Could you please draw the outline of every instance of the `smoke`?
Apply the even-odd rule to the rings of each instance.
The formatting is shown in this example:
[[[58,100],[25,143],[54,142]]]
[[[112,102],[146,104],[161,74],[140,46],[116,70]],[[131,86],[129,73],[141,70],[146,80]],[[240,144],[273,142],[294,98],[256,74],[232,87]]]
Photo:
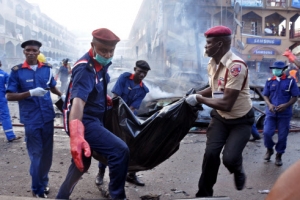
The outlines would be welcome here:
[[[149,101],[157,99],[168,98],[181,97],[183,96],[182,92],[178,91],[170,92],[164,91],[158,86],[152,84],[146,81],[144,81],[146,86],[147,86],[150,92],[148,93],[144,99],[144,101]]]

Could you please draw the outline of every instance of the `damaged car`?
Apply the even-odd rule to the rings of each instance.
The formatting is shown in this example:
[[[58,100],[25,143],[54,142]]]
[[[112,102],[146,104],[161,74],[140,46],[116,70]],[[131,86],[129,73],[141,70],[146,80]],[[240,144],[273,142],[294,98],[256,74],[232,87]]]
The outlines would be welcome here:
[[[142,80],[148,87],[150,92],[146,96],[137,112],[137,116],[145,119],[149,117],[157,111],[161,109],[165,106],[173,103],[177,101],[187,94],[190,91],[184,92],[174,91],[174,93],[167,92],[161,89],[166,87],[166,84],[159,83],[148,80]],[[264,110],[266,106],[267,106],[263,98],[262,91],[264,87],[251,85],[250,88],[250,93],[254,111],[255,111],[255,122],[258,129],[262,129],[265,116]],[[198,127],[207,126],[210,122],[211,118],[210,113],[212,108],[207,106],[203,104],[199,109],[197,118],[195,121],[194,126]],[[111,90],[118,78],[113,78],[110,82],[107,87],[109,96],[112,96]],[[203,89],[208,86],[204,86],[194,90],[198,91]]]

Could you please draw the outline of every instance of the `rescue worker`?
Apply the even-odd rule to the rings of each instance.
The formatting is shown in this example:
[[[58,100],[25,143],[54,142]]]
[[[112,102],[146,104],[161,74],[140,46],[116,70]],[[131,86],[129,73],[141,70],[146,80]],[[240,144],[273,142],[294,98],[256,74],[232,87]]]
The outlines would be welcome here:
[[[298,88],[294,78],[288,76],[283,72],[288,66],[282,61],[275,61],[273,65],[270,67],[274,76],[267,80],[263,91],[264,99],[268,106],[265,111],[266,115],[264,125],[264,144],[267,149],[264,159],[269,161],[271,157],[274,152],[273,148],[275,145],[276,155],[275,163],[278,167],[282,165],[282,154],[285,152],[290,125],[290,121],[292,116],[292,106],[297,100],[298,92]],[[275,132],[277,127],[278,133],[278,141],[279,142],[275,143],[272,138]]]
[[[10,114],[8,105],[6,97],[5,98],[7,84],[8,82],[9,75],[4,71],[1,68],[0,70],[0,105],[1,103],[0,110],[0,120],[2,123],[3,130],[6,136],[7,141],[10,142],[21,139],[23,137],[17,136],[15,135],[13,129]],[[0,67],[2,67],[2,64],[0,59]]]
[[[300,69],[300,60],[298,59],[297,58],[292,52],[290,49],[287,49],[282,55],[287,57],[290,62],[293,63]]]
[[[118,79],[111,92],[113,93],[113,97],[120,96],[129,107],[132,111],[135,114],[149,90],[145,84],[142,81],[146,76],[150,68],[149,64],[143,60],[138,60],[134,68],[134,74],[127,72],[120,75]],[[98,167],[99,167],[99,171],[96,177],[95,181],[96,185],[102,185],[105,172],[106,165],[99,162]],[[126,178],[127,181],[133,183],[138,186],[144,186],[145,184],[137,177],[135,172],[129,172]]]
[[[71,69],[68,64],[69,59],[67,58],[63,60],[63,65],[61,66],[60,67],[57,74],[55,78],[55,80],[57,80],[59,76],[60,83],[61,81],[61,86],[60,90],[62,93],[66,93],[67,88],[69,80],[68,79],[70,73],[71,75]]]
[[[120,40],[113,32],[105,28],[100,28],[92,32],[93,38],[91,44],[91,49],[81,58],[74,64],[67,94],[67,99],[64,105],[64,118],[65,128],[70,137],[70,144],[72,157],[72,161],[67,174],[66,178],[60,188],[56,198],[59,199],[68,199],[71,194],[74,187],[81,177],[89,168],[91,161],[91,150],[103,155],[107,160],[110,171],[109,195],[105,194],[113,199],[125,199],[126,197],[124,186],[128,168],[129,156],[129,149],[125,142],[104,127],[104,122],[108,99],[107,98],[107,84],[110,78],[107,71],[113,57],[116,45]],[[105,191],[103,189],[102,194],[104,195]]]
[[[46,63],[46,56],[45,58],[44,54],[40,53],[37,58],[39,62],[44,63]]]
[[[230,173],[234,173],[234,181],[237,190],[241,190],[245,187],[246,177],[243,167],[243,163],[242,152],[250,137],[251,132],[251,128],[254,122],[254,112],[252,108],[252,103],[250,97],[248,81],[248,73],[247,66],[242,59],[237,56],[230,50],[231,42],[231,31],[228,27],[222,26],[216,26],[207,30],[204,34],[206,38],[205,54],[211,58],[208,64],[209,87],[194,94],[190,95],[186,98],[186,102],[193,106],[201,103],[213,108],[211,112],[212,119],[207,130],[207,138],[206,147],[203,159],[202,168],[202,173],[198,185],[198,191],[195,197],[206,197],[213,196],[213,187],[216,182],[220,163],[220,154],[223,149],[223,163]]]
[[[40,52],[39,50],[42,45],[41,42],[34,40],[29,40],[22,43],[21,46],[26,59],[24,63],[14,66],[11,71],[8,83],[7,92],[7,99],[10,101],[18,101],[20,110],[20,122],[24,124],[26,140],[26,145],[29,156],[31,162],[30,167],[30,174],[32,178],[31,188],[33,196],[40,198],[47,198],[46,194],[49,193],[49,189],[48,185],[49,179],[48,174],[52,163],[54,124],[54,119],[55,115],[50,93],[51,92],[59,96],[63,95],[55,88],[56,82],[52,74],[51,65],[39,62],[37,58]],[[43,89],[45,88],[50,90]]]

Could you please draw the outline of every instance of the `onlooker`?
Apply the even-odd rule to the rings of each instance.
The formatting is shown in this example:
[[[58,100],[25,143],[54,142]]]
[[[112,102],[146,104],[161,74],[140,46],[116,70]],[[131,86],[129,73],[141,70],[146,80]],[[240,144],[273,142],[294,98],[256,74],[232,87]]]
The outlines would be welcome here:
[[[10,142],[21,139],[23,137],[17,136],[15,135],[13,129],[10,114],[8,106],[7,100],[5,97],[8,80],[9,75],[4,71],[1,68],[0,70],[0,105],[1,103],[0,110],[0,120],[2,124],[2,126],[8,142]],[[1,59],[0,61],[0,67],[2,66]]]
[[[205,152],[202,165],[202,173],[198,185],[198,191],[195,197],[204,197],[213,196],[213,187],[216,182],[220,163],[220,154],[223,149],[223,163],[230,173],[234,174],[235,185],[237,190],[241,190],[245,187],[246,177],[243,167],[243,163],[242,152],[250,137],[251,131],[251,127],[254,122],[254,112],[252,108],[252,103],[250,97],[250,90],[248,82],[248,73],[247,66],[242,59],[237,56],[230,50],[231,44],[231,31],[228,27],[222,26],[217,26],[210,29],[205,32],[206,42],[205,49],[205,54],[211,58],[208,64],[209,87],[195,94],[190,95],[186,98],[186,102],[193,106],[201,102],[214,109],[211,112],[212,119],[207,130],[207,139]]]
[[[63,60],[63,65],[61,66],[60,67],[58,72],[55,78],[55,80],[57,80],[59,75],[59,79],[61,83],[61,87],[60,90],[62,93],[66,93],[66,90],[68,85],[67,85],[69,81],[68,80],[69,74],[71,74],[71,69],[69,65],[68,66],[69,59],[67,58]]]
[[[42,45],[39,41],[29,40],[22,43],[20,47],[24,48],[23,52],[26,58],[25,63],[17,65],[12,68],[8,83],[7,92],[7,99],[10,101],[18,101],[20,110],[20,122],[24,124],[26,139],[26,145],[31,162],[30,169],[30,174],[32,178],[32,183],[31,187],[33,196],[40,198],[45,198],[49,190],[48,184],[49,180],[48,174],[52,163],[53,145],[54,121],[55,114],[49,90],[42,89],[45,88],[49,88],[52,93],[61,96],[61,94],[55,86],[56,82],[53,77],[50,64],[38,62],[37,58],[40,52],[39,50]]]
[[[297,161],[296,163],[291,166],[279,176],[266,198],[265,200],[299,200],[300,198],[299,182],[300,176],[300,161]]]
[[[134,69],[134,74],[127,72],[123,73],[118,79],[111,92],[114,94],[114,97],[119,96],[123,99],[125,103],[129,106],[132,111],[136,114],[136,110],[140,107],[142,101],[146,95],[150,91],[142,81],[146,76],[150,68],[149,64],[143,60],[138,60]],[[103,179],[105,171],[106,166],[99,161],[99,171],[96,177],[95,184],[99,185],[103,184]],[[135,172],[131,172],[127,174],[126,180],[139,186],[144,186],[145,184],[137,177]]]
[[[267,105],[265,112],[266,112],[266,116],[264,124],[264,144],[267,149],[264,159],[269,160],[274,152],[273,148],[275,145],[275,150],[277,151],[275,164],[278,166],[282,166],[282,154],[285,152],[290,125],[290,121],[292,116],[292,106],[297,100],[298,92],[298,88],[294,78],[287,76],[283,72],[288,66],[282,61],[276,61],[270,68],[272,69],[273,77],[267,80],[263,91],[264,99]],[[278,140],[276,144],[272,138],[275,132],[277,127],[278,133]]]
[[[128,168],[129,154],[129,149],[125,142],[104,127],[104,122],[107,105],[107,84],[109,81],[109,76],[107,70],[111,63],[116,45],[120,40],[113,32],[105,28],[100,28],[92,32],[93,38],[91,45],[91,49],[79,60],[73,66],[71,78],[67,94],[67,99],[64,105],[64,120],[66,130],[70,137],[70,143],[72,158],[72,162],[69,168],[66,178],[60,188],[56,198],[59,199],[69,199],[74,187],[81,177],[89,168],[91,161],[91,150],[103,155],[107,160],[110,171],[109,195],[107,194],[106,190],[102,190],[103,196],[110,196],[113,199],[126,199],[125,188],[125,181]]]

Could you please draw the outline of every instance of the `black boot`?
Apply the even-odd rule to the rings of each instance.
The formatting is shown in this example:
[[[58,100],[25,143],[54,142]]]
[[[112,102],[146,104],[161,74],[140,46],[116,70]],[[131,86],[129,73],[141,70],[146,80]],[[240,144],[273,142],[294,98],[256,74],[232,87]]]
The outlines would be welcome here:
[[[96,177],[95,182],[96,185],[102,185],[103,184],[103,180],[105,172],[105,170],[103,170],[99,169],[99,171]]]
[[[272,149],[267,149],[267,151],[265,155],[264,160],[268,160],[269,161],[271,157],[274,153],[274,150]]]
[[[134,184],[138,186],[144,186],[145,184],[141,181],[139,179],[136,175],[135,171],[134,173],[128,173],[126,179],[126,181]]]
[[[242,190],[244,188],[246,180],[246,176],[243,168],[241,168],[241,169],[234,172],[234,179],[235,185],[237,190]]]
[[[281,158],[282,154],[281,153],[277,153],[276,156],[276,158],[275,165],[280,166],[282,166],[283,162],[282,164],[282,159]]]

